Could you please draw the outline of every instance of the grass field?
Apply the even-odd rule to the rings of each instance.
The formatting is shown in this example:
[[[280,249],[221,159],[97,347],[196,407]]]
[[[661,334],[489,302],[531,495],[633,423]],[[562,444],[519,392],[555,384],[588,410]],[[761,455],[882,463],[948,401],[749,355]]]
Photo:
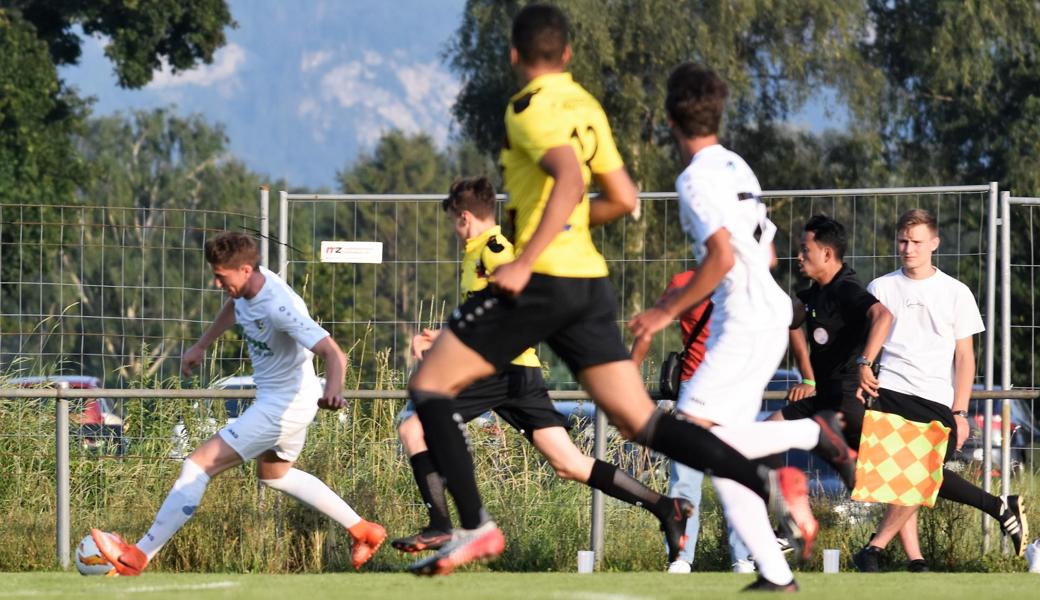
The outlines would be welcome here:
[[[748,596],[739,594],[740,588],[754,580],[753,576],[724,573],[696,573],[685,577],[660,573],[603,573],[588,575],[557,573],[465,573],[429,579],[403,574],[250,575],[194,574],[147,574],[139,578],[84,578],[75,573],[34,573],[0,574],[0,598],[140,598],[148,600],[237,598],[291,600],[334,598],[433,600],[442,599],[463,600],[467,599],[638,600],[678,598],[710,599]],[[1006,574],[927,573],[839,574],[802,573],[798,575],[803,599],[852,600],[904,599],[913,600],[981,598],[1037,598],[1040,576],[1026,573]]]

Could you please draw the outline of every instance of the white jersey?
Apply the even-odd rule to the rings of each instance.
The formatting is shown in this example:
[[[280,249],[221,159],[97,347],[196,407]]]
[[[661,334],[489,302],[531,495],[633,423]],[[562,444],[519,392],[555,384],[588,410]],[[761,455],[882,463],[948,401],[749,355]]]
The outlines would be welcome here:
[[[320,395],[319,383],[315,373],[310,349],[329,334],[310,317],[304,302],[278,275],[261,266],[260,273],[266,278],[262,288],[252,299],[235,298],[236,331],[244,338],[254,369],[254,379],[257,389],[257,405],[268,405],[275,408],[286,407],[294,401],[301,391],[316,392],[311,401],[316,403]]]
[[[952,407],[954,398],[954,379],[953,366],[956,342],[985,330],[976,300],[967,286],[936,268],[935,273],[926,279],[909,279],[900,269],[871,281],[867,288],[893,315],[894,323],[890,334],[884,345],[880,363],[879,383],[882,388],[918,397]]]
[[[676,181],[680,207],[680,221],[683,229],[694,243],[694,252],[698,261],[702,261],[706,251],[705,242],[722,227],[729,231],[735,262],[713,293],[712,299],[715,305],[711,323],[711,337],[715,338],[726,331],[757,331],[789,326],[792,316],[791,300],[775,281],[770,272],[772,246],[777,227],[766,217],[766,209],[760,200],[761,187],[752,170],[740,156],[718,144],[699,150]]]

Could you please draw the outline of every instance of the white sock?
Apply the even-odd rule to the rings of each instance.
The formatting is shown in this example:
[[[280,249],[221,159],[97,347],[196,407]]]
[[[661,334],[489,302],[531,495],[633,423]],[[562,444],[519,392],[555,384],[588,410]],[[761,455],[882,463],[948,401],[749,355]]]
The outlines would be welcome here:
[[[762,421],[736,425],[714,426],[709,430],[723,441],[750,459],[754,459],[781,453],[791,449],[811,450],[818,445],[821,432],[820,427],[813,419],[797,419],[788,421]]]
[[[190,460],[185,460],[180,474],[160,508],[152,525],[144,536],[138,541],[137,546],[151,560],[161,548],[193,515],[203,496],[210,478],[200,466]]]
[[[308,473],[292,468],[282,477],[278,479],[262,479],[261,482],[270,487],[285,493],[326,515],[348,529],[361,522],[361,518],[346,502],[319,479]]]
[[[785,585],[793,581],[793,574],[778,545],[770,522],[765,504],[759,496],[747,488],[732,480],[713,477],[712,480],[723,506],[726,518],[746,545],[755,561],[762,577],[778,585]]]

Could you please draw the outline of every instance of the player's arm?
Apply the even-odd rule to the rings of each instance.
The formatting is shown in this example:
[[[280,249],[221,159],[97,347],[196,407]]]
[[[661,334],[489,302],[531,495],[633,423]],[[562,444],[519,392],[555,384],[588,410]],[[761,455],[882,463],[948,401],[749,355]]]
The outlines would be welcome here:
[[[633,212],[638,205],[638,196],[636,188],[624,167],[606,173],[593,175],[601,191],[600,195],[590,201],[590,214],[589,219],[590,227],[610,222]]]
[[[656,306],[636,316],[627,323],[629,328],[637,338],[642,337],[649,339],[657,332],[663,329],[673,320],[683,313],[706,299],[723,279],[735,263],[735,259],[728,229],[720,226],[705,242],[706,252],[703,260],[688,283]]]
[[[894,319],[890,311],[880,302],[876,302],[867,310],[867,316],[871,324],[863,352],[863,356],[872,363],[877,361],[884,343],[889,336]],[[878,397],[879,382],[874,374],[874,369],[866,365],[859,366],[860,386],[856,396],[860,396],[864,393],[872,397]]]
[[[789,330],[789,346],[798,368],[803,378],[801,382],[797,383],[788,390],[787,401],[795,402],[814,395],[816,391],[815,376],[810,359],[810,353],[806,338],[800,324],[804,321],[804,304],[796,299],[793,306],[796,323],[792,321],[792,326]],[[800,314],[803,318],[799,319]]]
[[[973,343],[973,338],[971,336],[956,340],[954,359],[954,399],[952,407],[953,412],[968,410],[973,383],[976,370],[976,364]],[[957,449],[961,448],[969,433],[967,419],[963,416],[954,416],[957,427]]]
[[[553,147],[545,153],[539,162],[540,167],[555,181],[546,203],[540,222],[518,258],[514,261],[498,268],[493,275],[495,286],[504,292],[514,295],[519,294],[528,283],[534,262],[566,224],[568,219],[582,199],[585,187],[580,165],[573,148],[569,145]]]
[[[206,349],[225,332],[235,324],[234,301],[229,298],[225,303],[211,325],[207,328],[198,341],[183,353],[181,363],[181,371],[184,376],[190,376],[193,369],[203,360]]]
[[[417,360],[422,360],[424,354],[432,345],[441,332],[439,329],[435,330],[434,329],[424,328],[420,334],[413,336],[411,343],[411,350],[413,358]]]
[[[343,384],[346,371],[347,360],[345,355],[331,336],[326,336],[313,346],[310,350],[316,355],[322,358],[325,365],[326,381],[322,396],[318,401],[319,407],[333,410],[337,410],[345,405],[343,397]]]

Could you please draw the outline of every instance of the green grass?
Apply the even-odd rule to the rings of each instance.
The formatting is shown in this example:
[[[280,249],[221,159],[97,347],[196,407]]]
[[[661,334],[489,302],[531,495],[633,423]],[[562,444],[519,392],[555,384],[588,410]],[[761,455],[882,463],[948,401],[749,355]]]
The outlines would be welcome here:
[[[283,600],[287,598],[364,598],[421,600],[464,599],[640,600],[678,598],[747,598],[739,592],[754,576],[712,572],[682,576],[645,572],[580,575],[568,573],[461,573],[448,577],[422,579],[406,574],[253,575],[147,574],[139,578],[83,578],[74,573],[36,573],[0,574],[0,598],[143,598],[159,600],[170,598],[239,598]],[[829,575],[805,573],[798,575],[802,599],[876,600],[880,598],[911,598],[915,600],[970,598],[997,598],[1006,599],[1034,597],[1040,577],[1029,574],[1009,574],[891,573],[871,575],[852,573]]]

